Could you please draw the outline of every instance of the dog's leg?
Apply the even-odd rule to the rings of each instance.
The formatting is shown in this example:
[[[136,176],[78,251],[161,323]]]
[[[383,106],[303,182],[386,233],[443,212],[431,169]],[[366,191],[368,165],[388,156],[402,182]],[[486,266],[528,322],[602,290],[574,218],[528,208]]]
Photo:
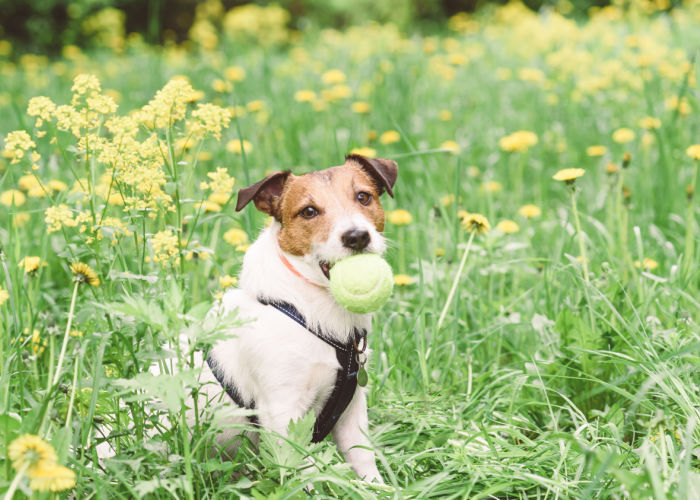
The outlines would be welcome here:
[[[384,484],[376,465],[375,454],[367,437],[368,431],[368,423],[366,399],[364,390],[358,388],[350,404],[338,421],[333,430],[333,437],[339,448],[343,453],[347,461],[358,476],[366,481]]]

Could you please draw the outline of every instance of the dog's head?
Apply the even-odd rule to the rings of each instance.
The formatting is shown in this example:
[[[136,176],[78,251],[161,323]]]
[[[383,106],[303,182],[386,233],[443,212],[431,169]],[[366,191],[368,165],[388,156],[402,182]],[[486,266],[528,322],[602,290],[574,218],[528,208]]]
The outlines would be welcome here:
[[[258,182],[239,191],[236,210],[241,210],[252,200],[257,209],[273,217],[280,225],[278,240],[280,248],[286,253],[300,257],[310,264],[318,264],[317,268],[328,279],[330,269],[337,260],[355,253],[363,252],[382,253],[386,247],[381,233],[384,229],[385,217],[379,198],[385,192],[393,197],[393,188],[398,172],[398,165],[393,160],[368,158],[358,155],[348,155],[344,165],[296,176],[287,171],[275,173]]]

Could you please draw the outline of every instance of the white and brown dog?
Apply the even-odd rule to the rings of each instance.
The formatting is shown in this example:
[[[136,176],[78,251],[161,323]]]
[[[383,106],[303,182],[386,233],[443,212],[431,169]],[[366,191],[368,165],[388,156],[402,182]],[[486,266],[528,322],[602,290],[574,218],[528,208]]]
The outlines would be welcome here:
[[[256,410],[248,421],[285,436],[290,419],[297,419],[311,411],[315,411],[314,441],[320,441],[329,432],[356,473],[365,480],[382,482],[367,435],[368,425],[365,389],[358,386],[357,374],[365,360],[366,334],[371,322],[371,315],[350,313],[335,301],[329,290],[329,270],[337,260],[358,252],[383,253],[386,247],[382,233],[386,219],[379,198],[385,191],[392,196],[399,167],[394,161],[349,155],[343,165],[299,176],[286,172],[275,173],[239,192],[236,209],[240,211],[252,200],[257,209],[273,217],[273,223],[263,231],[245,255],[238,289],[228,291],[221,300],[220,311],[234,311],[247,323],[230,329],[230,338],[220,342],[210,350],[202,378],[206,399]],[[216,439],[225,448],[230,448],[240,430],[227,428]],[[245,416],[233,423],[246,423]]]

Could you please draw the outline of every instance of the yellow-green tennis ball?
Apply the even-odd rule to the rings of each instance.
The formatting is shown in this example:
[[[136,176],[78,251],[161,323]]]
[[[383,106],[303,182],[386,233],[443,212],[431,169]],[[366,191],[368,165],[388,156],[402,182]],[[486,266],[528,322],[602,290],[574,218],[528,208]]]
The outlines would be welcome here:
[[[393,286],[393,273],[388,263],[376,254],[366,253],[351,256],[336,262],[330,270],[330,289],[337,302],[351,312],[360,313],[366,313],[375,311],[385,304],[392,292]]]

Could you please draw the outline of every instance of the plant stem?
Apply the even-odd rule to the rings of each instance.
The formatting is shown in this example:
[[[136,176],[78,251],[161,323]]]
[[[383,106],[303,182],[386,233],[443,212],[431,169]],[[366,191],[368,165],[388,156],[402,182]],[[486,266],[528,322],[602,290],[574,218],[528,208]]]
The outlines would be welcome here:
[[[29,463],[25,463],[21,469],[17,473],[4,496],[4,500],[12,500],[15,492],[20,482],[29,466]]]
[[[69,334],[72,324],[78,288],[82,282],[76,280],[74,286],[68,317],[66,328],[64,334],[63,342],[55,372],[50,384],[47,389],[47,395],[50,395],[52,390],[60,379],[61,371],[69,338]],[[48,420],[48,417],[52,409],[54,399],[51,398],[48,403],[41,423],[39,434],[43,434],[44,428]]]
[[[441,312],[436,328],[436,332],[439,331],[444,321],[447,311],[449,308],[454,296],[468,256],[476,231],[473,231],[470,236],[459,266],[458,270],[453,282],[445,304]]]
[[[580,223],[575,196],[575,191],[572,187],[571,192],[572,209],[579,242],[580,251],[582,262],[582,267],[584,279],[588,285],[589,281],[590,282],[588,270],[587,256]]]
[[[683,278],[687,281],[690,277],[691,272],[693,268],[694,254],[695,211],[694,213],[695,205],[695,190],[697,178],[698,168],[700,160],[695,160],[693,175],[690,186],[690,198],[688,204],[686,222],[685,248],[684,253]]]

